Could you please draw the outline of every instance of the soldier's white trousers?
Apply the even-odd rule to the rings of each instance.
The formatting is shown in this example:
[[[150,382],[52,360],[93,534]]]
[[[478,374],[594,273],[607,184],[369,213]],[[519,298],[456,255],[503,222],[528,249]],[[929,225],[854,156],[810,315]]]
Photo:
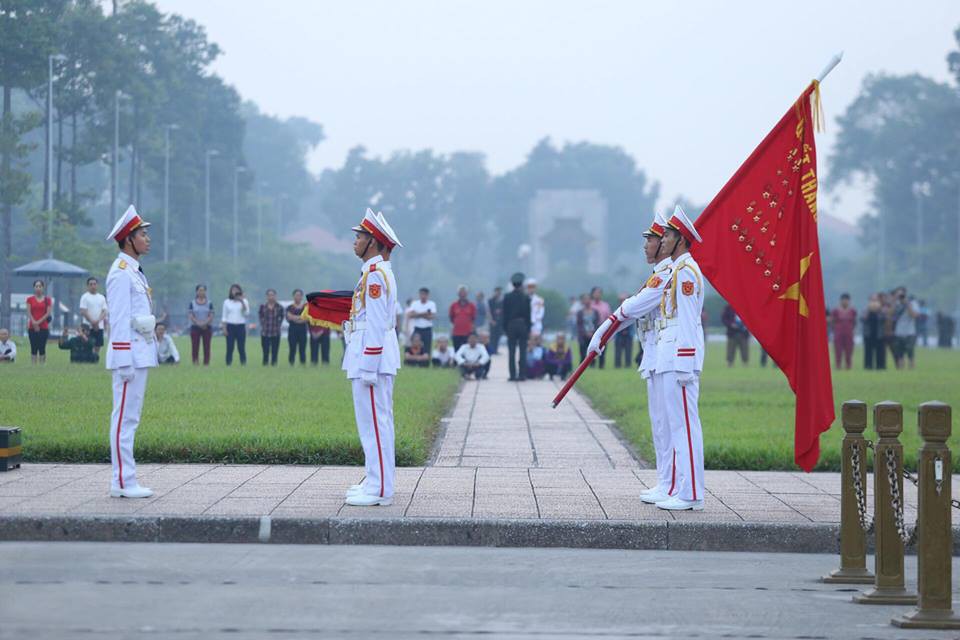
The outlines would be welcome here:
[[[118,489],[137,487],[136,474],[136,467],[133,454],[135,434],[140,421],[148,374],[148,368],[135,368],[133,379],[125,383],[115,371],[112,375],[113,399],[113,408],[110,425],[110,442],[112,467],[111,488]]]
[[[694,380],[686,386],[678,385],[676,372],[669,371],[656,374],[664,406],[664,412],[669,425],[672,445],[675,455],[676,482],[674,495],[684,500],[704,500],[704,466],[702,429],[698,409],[699,385],[699,375],[695,375]]]
[[[674,463],[675,454],[672,444],[672,439],[668,420],[665,414],[661,386],[658,376],[654,374],[646,378],[648,403],[648,409],[651,425],[653,443],[656,457],[657,485],[672,496],[675,491],[676,487],[676,477]]]
[[[395,467],[395,443],[393,405],[393,392],[394,376],[379,373],[376,386],[366,386],[359,378],[351,380],[356,421],[360,438],[364,452],[366,476],[363,485],[366,493],[383,497],[392,497],[394,493]]]

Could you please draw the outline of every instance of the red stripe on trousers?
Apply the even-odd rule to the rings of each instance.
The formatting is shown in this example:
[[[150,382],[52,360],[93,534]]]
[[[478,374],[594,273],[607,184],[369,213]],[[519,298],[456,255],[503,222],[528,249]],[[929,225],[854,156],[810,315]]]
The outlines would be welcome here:
[[[675,490],[676,470],[676,451],[674,448],[673,451],[672,470],[671,477],[671,486],[667,494],[673,496]]]
[[[378,452],[381,485],[380,492],[380,497],[384,497],[384,470],[381,446],[377,420],[375,407],[374,392],[374,387],[370,385],[370,390],[371,406]]]
[[[120,446],[120,441],[121,427],[125,403],[125,399],[128,382],[124,381],[123,386],[121,404],[118,420],[117,427],[116,444],[118,465],[119,469],[119,479],[120,489],[124,489],[122,473],[122,456]]]
[[[690,458],[690,465],[691,483],[693,494],[693,500],[697,500],[697,495],[696,491],[694,465],[694,456],[692,448],[692,441],[688,411],[688,406],[685,386],[681,387],[682,391],[683,402],[688,440],[688,446]]]

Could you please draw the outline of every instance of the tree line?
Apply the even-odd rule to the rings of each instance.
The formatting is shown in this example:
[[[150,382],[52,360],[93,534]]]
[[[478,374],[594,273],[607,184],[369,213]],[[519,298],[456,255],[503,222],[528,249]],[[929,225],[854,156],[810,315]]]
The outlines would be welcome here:
[[[499,176],[489,173],[482,153],[401,150],[385,157],[372,157],[362,145],[350,150],[342,166],[313,176],[305,164],[308,153],[324,140],[323,126],[303,118],[278,118],[263,113],[210,69],[222,51],[193,20],[162,12],[146,0],[116,0],[107,6],[97,0],[0,0],[0,272],[3,278],[2,324],[9,310],[10,266],[50,253],[102,274],[114,250],[101,239],[129,201],[159,222],[164,202],[167,152],[170,148],[168,247],[163,246],[163,233],[155,234],[153,263],[166,251],[171,261],[150,267],[159,296],[172,299],[189,294],[197,280],[225,290],[228,282],[243,281],[249,290],[353,286],[352,261],[320,255],[287,241],[306,225],[321,226],[345,240],[365,205],[386,211],[408,248],[395,256],[411,288],[423,284],[451,291],[461,282],[488,289],[525,265],[516,252],[529,239],[528,203],[541,189],[588,189],[598,191],[608,206],[608,229],[637,229],[637,233],[609,233],[610,272],[602,277],[559,268],[544,285],[571,295],[596,283],[612,291],[644,274],[639,235],[661,197],[659,184],[623,148],[582,142],[558,144],[546,138],[537,143],[520,166]],[[960,284],[960,267],[953,262],[960,236],[960,97],[955,83],[943,84],[921,76],[868,76],[859,95],[840,118],[838,143],[829,156],[833,184],[865,178],[873,194],[871,213],[861,221],[862,251],[825,256],[829,295],[835,295],[834,286],[860,293],[909,281],[940,305],[952,304]],[[205,253],[206,173],[210,161],[211,257]],[[233,206],[238,210],[240,259],[233,263]],[[948,66],[960,83],[960,50],[948,54]],[[52,128],[46,128],[47,85],[52,77]],[[48,134],[53,147],[52,167],[46,167]]]

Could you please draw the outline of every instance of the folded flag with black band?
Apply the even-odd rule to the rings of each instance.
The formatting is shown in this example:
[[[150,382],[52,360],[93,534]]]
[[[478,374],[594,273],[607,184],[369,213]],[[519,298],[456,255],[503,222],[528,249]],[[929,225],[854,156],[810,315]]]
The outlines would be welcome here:
[[[301,316],[307,319],[310,325],[324,327],[338,331],[342,329],[342,324],[349,319],[352,303],[353,292],[348,290],[323,290],[315,292],[308,293],[306,297],[308,303],[304,308]]]

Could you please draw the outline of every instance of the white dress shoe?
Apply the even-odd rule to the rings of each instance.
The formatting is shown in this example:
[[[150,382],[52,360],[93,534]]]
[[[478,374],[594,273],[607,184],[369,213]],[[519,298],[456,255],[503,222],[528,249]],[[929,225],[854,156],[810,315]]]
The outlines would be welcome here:
[[[675,511],[691,510],[700,511],[704,509],[704,502],[702,499],[698,500],[684,500],[677,497],[670,497],[663,501],[656,503],[656,506],[661,509]]]
[[[348,497],[352,495],[359,494],[363,493],[363,483],[359,484],[351,485],[347,490],[345,495]]]
[[[645,493],[640,496],[641,501],[647,504],[656,504],[665,501],[670,498],[669,494],[666,491],[658,490]]]
[[[110,497],[121,498],[148,498],[153,496],[153,491],[148,488],[140,486],[121,488],[111,488],[110,493]]]
[[[654,487],[648,488],[641,491],[640,494],[641,496],[649,494],[657,493],[661,493],[666,494],[666,491],[661,489],[660,485],[655,485]]]
[[[393,497],[382,497],[375,495],[371,495],[363,493],[359,493],[347,496],[345,503],[351,506],[391,506],[393,502]]]

